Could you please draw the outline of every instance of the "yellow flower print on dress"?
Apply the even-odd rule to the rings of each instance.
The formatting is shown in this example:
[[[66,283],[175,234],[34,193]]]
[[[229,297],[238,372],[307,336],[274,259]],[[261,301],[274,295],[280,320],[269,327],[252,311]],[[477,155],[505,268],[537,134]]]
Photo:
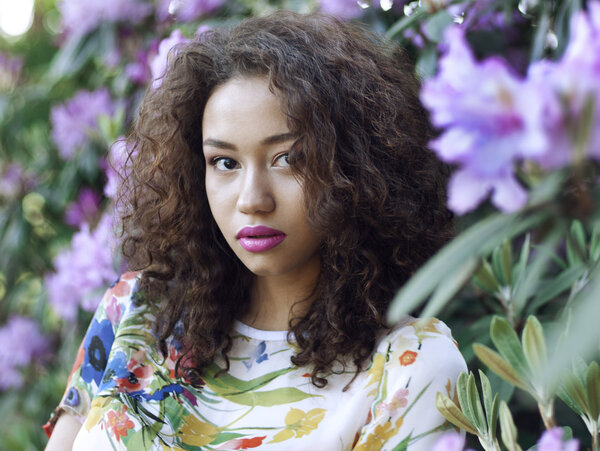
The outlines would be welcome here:
[[[89,431],[92,429],[96,425],[97,425],[107,409],[107,407],[110,402],[110,398],[106,397],[95,397],[91,404],[90,411],[83,426]]]
[[[397,430],[391,422],[386,422],[383,424],[378,424],[373,432],[368,435],[366,439],[357,445],[354,449],[354,451],[368,451],[377,450],[381,448],[383,444],[393,436],[397,431]]]
[[[385,356],[377,352],[374,357],[371,367],[368,372],[367,387],[371,385],[376,383],[378,384],[381,380],[383,373],[385,361]],[[374,387],[368,394],[368,396],[372,396],[376,394],[377,390],[377,387]]]
[[[304,411],[291,407],[285,418],[286,427],[274,436],[270,443],[275,443],[287,440],[295,437],[298,438],[309,434],[316,429],[324,417],[326,410],[319,408],[315,408],[305,413]]]
[[[441,322],[435,318],[427,318],[415,321],[409,324],[409,325],[413,327],[416,336],[419,342],[426,338],[428,334],[440,334],[440,330],[436,326]]]
[[[185,418],[185,422],[180,431],[181,440],[184,444],[196,446],[203,446],[209,444],[215,439],[219,432],[219,429],[213,425],[200,420],[193,415],[190,415]]]

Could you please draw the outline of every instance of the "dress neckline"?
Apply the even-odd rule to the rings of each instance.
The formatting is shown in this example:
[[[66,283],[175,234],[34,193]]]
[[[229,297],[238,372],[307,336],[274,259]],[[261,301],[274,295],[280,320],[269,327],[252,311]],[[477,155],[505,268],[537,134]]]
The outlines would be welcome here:
[[[234,320],[233,326],[233,330],[247,337],[259,340],[270,341],[287,341],[288,335],[288,330],[267,330],[257,329],[253,327],[247,325],[238,320]],[[293,334],[290,334],[290,338],[294,339],[293,338]]]

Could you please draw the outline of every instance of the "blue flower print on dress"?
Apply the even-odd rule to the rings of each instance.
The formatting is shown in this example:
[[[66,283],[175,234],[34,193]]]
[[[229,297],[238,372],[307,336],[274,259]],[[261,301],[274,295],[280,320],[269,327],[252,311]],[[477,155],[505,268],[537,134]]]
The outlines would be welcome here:
[[[101,382],[107,365],[107,361],[114,339],[114,334],[112,325],[108,319],[104,319],[99,322],[94,319],[86,336],[83,346],[85,352],[81,372],[81,376],[84,381],[89,383],[93,380],[98,387]]]
[[[250,358],[242,361],[248,370],[252,367],[253,361],[254,361],[258,364],[268,359],[268,354],[264,352],[266,349],[266,345],[265,341],[261,341],[257,346],[253,352]]]
[[[117,385],[115,379],[119,378],[128,377],[129,373],[127,369],[127,363],[128,363],[126,354],[122,351],[117,351],[108,362],[103,376],[102,383],[99,389],[102,390],[113,387]]]

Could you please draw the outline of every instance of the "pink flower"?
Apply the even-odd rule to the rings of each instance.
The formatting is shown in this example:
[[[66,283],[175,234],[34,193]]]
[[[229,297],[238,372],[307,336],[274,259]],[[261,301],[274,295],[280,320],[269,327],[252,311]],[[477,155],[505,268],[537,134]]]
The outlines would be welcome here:
[[[451,179],[448,192],[449,206],[456,213],[463,214],[473,209],[491,193],[493,204],[504,212],[516,211],[525,205],[527,194],[514,178],[514,165],[520,160],[538,157],[546,151],[549,142],[542,123],[543,111],[540,98],[544,93],[537,87],[514,75],[506,63],[499,58],[490,58],[481,62],[476,61],[465,39],[464,29],[453,27],[446,31],[447,50],[441,59],[437,76],[425,82],[421,95],[424,105],[430,110],[433,123],[445,130],[442,135],[429,144],[442,160],[458,165],[458,169]]]
[[[68,159],[89,142],[90,134],[98,129],[98,118],[103,115],[112,115],[114,108],[107,89],[101,89],[93,92],[82,90],[78,91],[73,98],[62,104],[53,107],[51,111],[52,137],[58,148],[61,158]]]
[[[564,431],[560,428],[555,428],[544,432],[537,443],[537,451],[576,451],[580,448],[577,439],[570,439],[563,442],[563,437]]]
[[[363,15],[363,10],[360,6],[358,0],[320,0],[319,7],[320,11],[337,17],[342,20],[346,20],[355,19]]]
[[[77,201],[70,203],[67,207],[65,214],[65,223],[72,226],[78,227],[84,222],[89,223],[95,220],[99,210],[100,202],[100,194],[89,188],[83,188],[80,192]]]
[[[437,440],[433,447],[431,451],[463,451],[465,444],[465,439],[464,434],[460,434],[456,432],[452,431],[444,434]],[[474,451],[472,450],[464,450],[467,451]]]
[[[169,56],[172,50],[176,53],[177,46],[189,42],[189,40],[183,35],[179,29],[175,29],[168,38],[162,40],[159,45],[158,49],[158,53],[154,58],[150,60],[150,68],[153,80],[152,87],[154,89],[158,88],[161,84],[167,69]]]
[[[132,0],[61,0],[57,5],[62,17],[62,23],[65,30],[68,34],[84,34],[88,33],[104,22],[114,22],[127,21],[133,23],[138,23],[150,14],[152,6],[144,1]]]
[[[105,173],[107,180],[104,189],[104,194],[109,198],[115,200],[117,196],[119,186],[124,175],[123,172],[128,158],[129,150],[124,137],[120,137],[111,147]]]
[[[73,236],[71,246],[60,253],[55,257],[53,262],[56,272],[46,275],[45,284],[50,304],[61,317],[68,321],[73,321],[76,317],[78,307],[80,306],[87,311],[94,311],[98,304],[99,299],[95,291],[108,285],[118,277],[113,260],[113,250],[116,246],[116,239],[114,234],[112,217],[105,213],[93,231],[87,223],[83,223],[80,231]]]
[[[49,350],[49,344],[48,340],[41,332],[38,325],[33,319],[20,316],[11,316],[7,323],[0,330],[0,364],[2,368],[0,372],[0,390],[11,388],[19,388],[23,383],[23,377],[20,371],[32,363],[46,357]]]

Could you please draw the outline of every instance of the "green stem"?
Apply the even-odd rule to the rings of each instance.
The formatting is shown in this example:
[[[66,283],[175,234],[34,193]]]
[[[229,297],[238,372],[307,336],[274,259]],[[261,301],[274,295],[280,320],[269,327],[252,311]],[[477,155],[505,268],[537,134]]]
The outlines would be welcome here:
[[[554,399],[543,401],[538,401],[538,408],[546,429],[549,430],[557,426],[556,420],[554,416]]]
[[[592,428],[591,432],[592,444],[592,451],[597,451],[598,449],[598,424],[597,419],[593,419],[591,423]]]

